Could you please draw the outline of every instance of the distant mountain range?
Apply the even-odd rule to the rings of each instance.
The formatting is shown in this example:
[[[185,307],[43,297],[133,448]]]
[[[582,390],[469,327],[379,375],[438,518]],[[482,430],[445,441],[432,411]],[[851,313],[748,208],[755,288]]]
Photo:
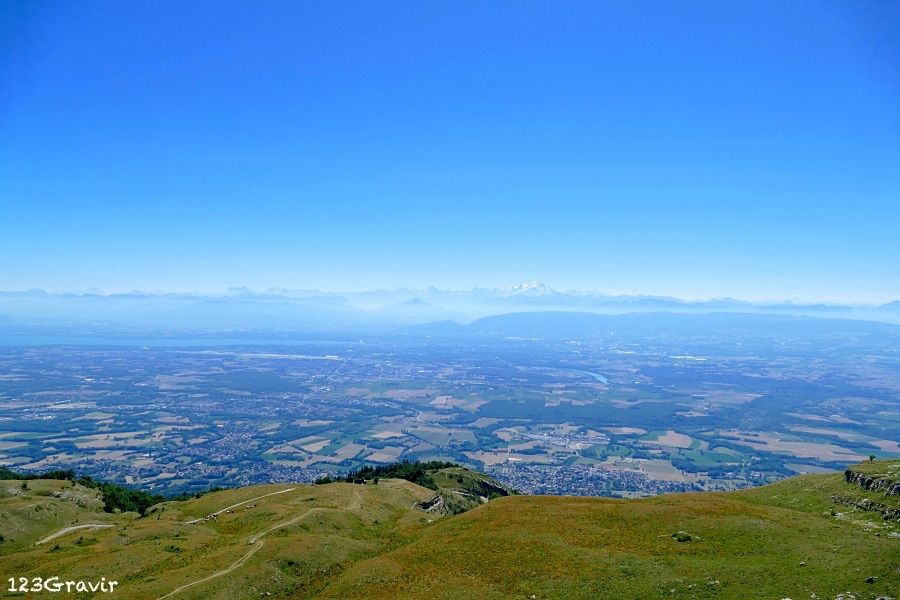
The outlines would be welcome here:
[[[659,313],[694,314],[727,313],[782,315],[864,320],[900,324],[900,300],[880,305],[806,304],[787,302],[752,302],[729,298],[694,301],[662,296],[608,295],[597,292],[558,291],[538,281],[505,288],[475,288],[463,291],[442,290],[432,287],[420,290],[405,289],[344,292],[299,291],[274,289],[259,292],[243,288],[232,288],[220,294],[186,293],[51,293],[41,290],[0,292],[0,331],[8,333],[23,329],[62,332],[93,332],[116,330],[220,332],[350,330],[357,331],[385,331],[429,324],[432,330],[448,330],[493,316],[511,313],[540,312],[586,313],[608,315]]]

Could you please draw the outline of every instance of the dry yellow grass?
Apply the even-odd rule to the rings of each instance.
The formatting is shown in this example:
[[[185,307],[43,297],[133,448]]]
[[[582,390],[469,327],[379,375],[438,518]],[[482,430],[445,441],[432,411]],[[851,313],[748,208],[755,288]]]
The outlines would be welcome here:
[[[72,486],[66,482],[32,482],[24,493],[17,482],[0,482],[0,531],[6,539],[0,547],[0,572],[5,576],[119,579],[116,598],[155,599],[182,588],[169,598],[185,599],[318,598],[525,599],[742,598],[830,598],[849,593],[860,599],[884,596],[900,588],[900,540],[889,535],[898,528],[873,517],[873,513],[833,504],[832,496],[872,497],[872,493],[847,483],[840,473],[797,477],[765,487],[733,493],[677,494],[638,500],[519,496],[500,498],[462,515],[447,518],[423,512],[416,504],[432,497],[433,492],[405,481],[384,479],[377,485],[266,485],[222,491],[189,501],[162,503],[138,520],[134,514],[105,515],[52,495]],[[96,522],[113,525],[110,529],[71,531],[42,546],[33,546],[33,540],[71,524]],[[864,464],[865,473],[885,477],[900,474],[900,462]],[[28,536],[11,543],[10,528],[28,524]],[[671,535],[683,530],[692,536],[689,542],[677,542]],[[218,512],[220,516],[195,524],[185,522]]]

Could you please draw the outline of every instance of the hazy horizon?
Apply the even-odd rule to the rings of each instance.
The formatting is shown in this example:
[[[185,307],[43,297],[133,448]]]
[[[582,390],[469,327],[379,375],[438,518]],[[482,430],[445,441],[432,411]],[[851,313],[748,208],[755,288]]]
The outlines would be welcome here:
[[[821,297],[740,297],[732,295],[701,297],[686,297],[669,293],[615,292],[599,289],[577,288],[563,288],[536,281],[529,281],[516,284],[474,285],[464,288],[454,288],[431,285],[420,287],[407,286],[358,288],[348,287],[341,288],[295,287],[276,286],[265,288],[252,288],[240,285],[216,289],[187,288],[173,289],[51,289],[36,287],[25,289],[0,288],[0,294],[44,293],[50,295],[87,295],[108,296],[131,295],[183,295],[203,297],[224,297],[245,294],[252,296],[259,295],[295,294],[358,295],[385,293],[408,293],[414,295],[420,293],[435,292],[462,295],[482,291],[487,291],[512,294],[533,292],[535,287],[543,288],[550,294],[597,297],[610,299],[627,298],[663,299],[687,303],[706,303],[728,301],[752,304],[768,304],[837,305],[867,307],[875,307],[898,301],[899,297],[887,297],[876,299],[840,299]]]

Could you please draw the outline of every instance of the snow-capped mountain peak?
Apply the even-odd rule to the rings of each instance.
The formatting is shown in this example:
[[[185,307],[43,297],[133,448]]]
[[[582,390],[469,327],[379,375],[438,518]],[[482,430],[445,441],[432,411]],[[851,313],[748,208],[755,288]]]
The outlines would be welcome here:
[[[556,294],[557,292],[544,284],[537,281],[533,281],[531,282],[525,283],[509,287],[504,290],[507,295],[517,295],[542,296]]]

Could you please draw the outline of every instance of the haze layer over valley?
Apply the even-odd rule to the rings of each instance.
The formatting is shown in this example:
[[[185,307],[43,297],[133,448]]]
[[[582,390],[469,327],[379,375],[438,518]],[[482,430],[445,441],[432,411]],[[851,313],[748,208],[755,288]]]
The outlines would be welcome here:
[[[687,302],[673,297],[609,295],[585,291],[558,291],[537,281],[505,288],[476,288],[464,291],[440,290],[434,287],[418,290],[405,289],[334,292],[275,290],[255,292],[245,288],[233,288],[221,293],[49,293],[41,290],[0,292],[0,336],[53,335],[89,335],[163,337],[190,337],[194,335],[288,335],[322,331],[382,333],[408,332],[401,328],[445,321],[447,328],[504,313],[553,311],[586,312],[609,315],[662,312],[682,314],[737,313],[867,320],[900,324],[900,300],[877,304],[808,303],[781,301],[753,302],[727,298]]]

